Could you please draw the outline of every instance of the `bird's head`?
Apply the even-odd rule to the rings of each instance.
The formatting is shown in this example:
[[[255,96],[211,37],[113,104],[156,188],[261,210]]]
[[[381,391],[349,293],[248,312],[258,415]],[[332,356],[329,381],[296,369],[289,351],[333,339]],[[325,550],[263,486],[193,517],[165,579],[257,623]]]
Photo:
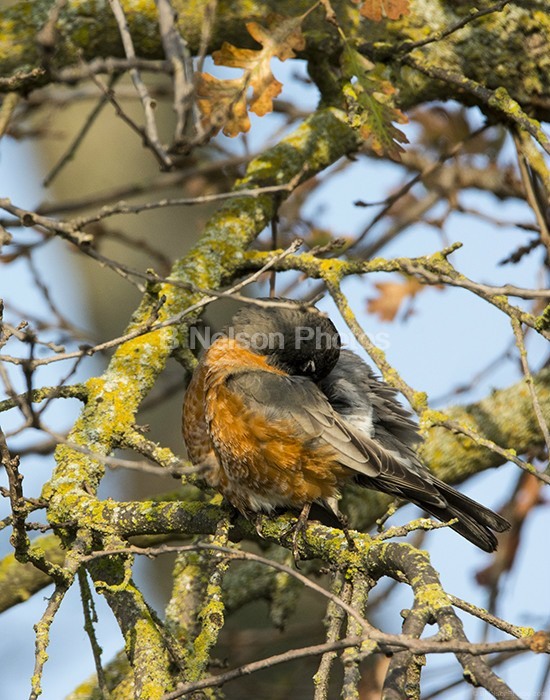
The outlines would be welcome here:
[[[265,355],[269,364],[292,375],[304,376],[316,380],[323,378],[332,370],[338,360],[341,344],[339,334],[331,320],[316,308],[292,300],[279,298],[260,300],[267,305],[248,305],[241,308],[234,316],[224,333],[258,354]]]

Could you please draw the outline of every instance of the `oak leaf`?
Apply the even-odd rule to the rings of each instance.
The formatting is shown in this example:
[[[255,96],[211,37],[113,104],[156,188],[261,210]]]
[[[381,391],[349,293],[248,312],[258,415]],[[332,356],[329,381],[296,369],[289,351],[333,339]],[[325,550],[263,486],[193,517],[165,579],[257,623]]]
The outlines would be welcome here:
[[[392,321],[396,316],[403,302],[408,298],[414,298],[418,292],[425,288],[415,278],[411,278],[403,282],[386,282],[376,283],[375,286],[379,293],[376,298],[368,300],[367,309],[369,313],[378,314],[381,320],[386,321]]]
[[[209,74],[201,74],[201,79],[197,86],[197,105],[205,121],[215,133],[222,127],[225,135],[233,137],[242,132],[247,132],[251,126],[247,111],[246,94],[241,88],[241,80],[220,80]]]
[[[373,64],[345,42],[341,60],[342,70],[349,81],[343,86],[343,92],[348,108],[348,118],[352,126],[357,129],[367,144],[379,156],[385,155],[395,160],[400,160],[403,149],[400,144],[408,142],[407,136],[391,122],[408,123],[408,118],[392,103],[396,90],[383,75],[384,68]]]
[[[244,70],[242,78],[233,80],[221,80],[205,73],[200,73],[197,88],[198,99],[197,103],[205,121],[215,133],[223,127],[223,133],[229,136],[235,136],[239,133],[248,131],[250,127],[248,110],[261,117],[273,110],[273,99],[282,91],[282,85],[273,75],[270,64],[272,58],[277,58],[282,61],[295,56],[295,52],[305,48],[305,39],[301,30],[301,24],[305,15],[293,18],[273,16],[267,29],[255,22],[246,23],[246,27],[250,35],[263,47],[259,50],[239,48],[225,41],[220,49],[212,54],[215,64]],[[249,97],[249,87],[253,91]]]

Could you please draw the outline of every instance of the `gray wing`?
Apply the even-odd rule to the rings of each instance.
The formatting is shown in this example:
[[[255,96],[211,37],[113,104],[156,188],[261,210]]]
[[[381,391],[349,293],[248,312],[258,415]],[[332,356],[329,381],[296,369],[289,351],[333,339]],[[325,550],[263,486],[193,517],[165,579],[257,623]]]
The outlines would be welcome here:
[[[330,445],[338,461],[355,472],[358,481],[365,486],[414,502],[442,521],[458,519],[451,527],[476,545],[488,552],[494,551],[498,542],[493,531],[502,532],[509,528],[509,523],[499,515],[455,490],[439,480],[424,467],[416,455],[413,446],[417,441],[416,426],[405,409],[396,402],[395,393],[391,388],[379,381],[369,372],[358,385],[366,390],[361,408],[356,395],[346,397],[342,390],[346,380],[346,366],[356,369],[368,366],[347,350],[344,354],[344,363],[339,362],[335,368],[338,390],[332,394],[334,405],[329,400],[331,385],[325,386],[328,396],[308,378],[280,375],[262,371],[239,374],[228,379],[228,386],[239,395],[247,407],[264,415],[271,421],[281,420],[296,426],[297,435],[314,443]],[[363,421],[366,414],[372,429],[365,431],[352,421]]]
[[[363,450],[353,431],[348,428],[339,418],[324,395],[312,381],[302,377],[282,375],[260,370],[240,373],[230,376],[226,382],[229,389],[240,397],[246,407],[254,412],[265,416],[270,423],[281,421],[294,424],[297,433],[303,440],[322,445],[330,445],[335,451],[339,462],[357,472],[369,477],[375,477],[379,471],[376,463],[372,463],[370,455]]]
[[[417,425],[411,417],[411,413],[396,400],[397,391],[378,378],[367,363],[350,350],[341,350],[339,360],[330,374],[318,383],[336,413],[352,426],[369,452],[384,455],[381,459],[382,466],[376,482],[362,479],[364,485],[414,501],[421,501],[427,505],[443,506],[445,499],[435,484],[435,479],[418,458],[415,447],[421,440]]]
[[[336,365],[329,375],[318,383],[336,411],[358,426],[363,422],[362,430],[382,441],[388,448],[407,452],[407,456],[415,454],[414,448],[422,439],[418,432],[418,426],[411,417],[411,413],[398,402],[396,398],[398,392],[376,376],[371,367],[352,351],[343,349]]]
[[[305,439],[317,441],[319,445],[329,445],[334,449],[338,461],[350,469],[376,489],[387,490],[383,485],[391,483],[391,493],[409,498],[421,498],[426,502],[441,506],[445,503],[438,492],[424,476],[410,470],[407,460],[403,460],[399,454],[386,448],[375,439],[357,429],[345,417],[337,413],[326,396],[315,383],[304,377],[282,375],[261,371],[254,371],[234,375],[227,380],[228,388],[239,395],[246,407],[263,414],[270,421],[289,421],[295,425]]]

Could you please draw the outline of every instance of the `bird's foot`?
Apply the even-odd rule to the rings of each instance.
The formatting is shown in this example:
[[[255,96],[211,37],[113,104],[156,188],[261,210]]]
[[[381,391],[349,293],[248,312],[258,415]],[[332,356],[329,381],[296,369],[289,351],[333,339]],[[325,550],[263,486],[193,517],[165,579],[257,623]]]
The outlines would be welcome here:
[[[356,551],[356,546],[352,536],[351,536],[348,525],[348,518],[339,511],[336,514],[340,524],[342,530],[346,539],[347,544],[350,551]]]
[[[293,522],[283,531],[283,537],[286,537],[292,534],[292,541],[293,543],[292,550],[294,561],[297,567],[300,560],[299,542],[300,536],[303,543],[305,540],[305,533],[308,523],[308,519],[311,507],[311,504],[305,504],[295,522]]]
[[[256,531],[258,535],[261,539],[265,539],[262,530],[263,519],[261,513],[255,513],[251,515],[250,514],[249,518],[253,523],[255,527]]]

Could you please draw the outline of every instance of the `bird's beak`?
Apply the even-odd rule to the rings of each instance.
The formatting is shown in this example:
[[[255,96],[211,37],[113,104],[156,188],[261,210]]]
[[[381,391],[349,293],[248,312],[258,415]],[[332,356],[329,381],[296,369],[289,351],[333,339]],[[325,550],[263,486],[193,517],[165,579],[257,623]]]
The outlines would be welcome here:
[[[312,359],[303,365],[303,372],[308,373],[314,374],[316,370],[316,366],[314,360]]]

